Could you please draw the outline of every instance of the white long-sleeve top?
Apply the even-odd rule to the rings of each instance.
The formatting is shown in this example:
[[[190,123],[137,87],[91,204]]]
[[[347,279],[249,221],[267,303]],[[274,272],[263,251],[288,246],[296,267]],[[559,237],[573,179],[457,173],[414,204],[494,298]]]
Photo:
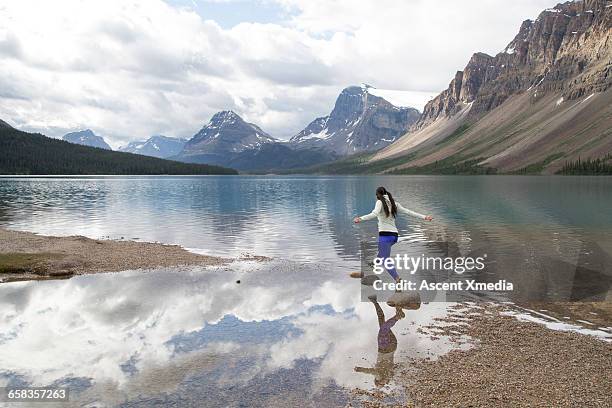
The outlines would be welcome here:
[[[360,217],[359,218],[363,221],[371,220],[378,217],[378,231],[391,232],[398,232],[395,222],[395,217],[391,213],[386,217],[381,200],[377,200],[374,208],[371,213]],[[422,219],[426,219],[426,216],[403,207],[400,203],[396,202],[397,211],[406,214]],[[390,211],[391,208],[391,204],[387,194],[384,198]]]

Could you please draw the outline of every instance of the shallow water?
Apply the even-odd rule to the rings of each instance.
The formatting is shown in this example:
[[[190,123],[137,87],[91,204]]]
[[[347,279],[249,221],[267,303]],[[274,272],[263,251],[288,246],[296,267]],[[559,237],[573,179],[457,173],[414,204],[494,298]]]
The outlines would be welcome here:
[[[201,253],[234,257],[246,253],[274,257],[270,263],[236,262],[222,268],[177,268],[84,276],[65,280],[0,284],[0,382],[13,385],[70,385],[72,405],[187,406],[202,402],[205,406],[287,406],[308,403],[314,406],[344,406],[353,387],[372,388],[375,382],[393,384],[393,372],[366,369],[377,366],[377,316],[372,302],[361,302],[359,281],[346,278],[346,273],[358,269],[361,244],[375,239],[375,222],[354,227],[352,217],[372,210],[375,186],[384,185],[408,208],[435,216],[431,225],[405,218],[399,221],[402,237],[396,251],[435,253],[439,242],[452,243],[460,252],[487,251],[494,267],[489,272],[518,282],[523,295],[556,299],[597,300],[610,296],[612,240],[612,178],[570,177],[221,177],[141,177],[0,179],[0,226],[52,235],[84,235],[94,238],[121,238],[179,244]],[[443,337],[435,342],[416,329],[446,314],[448,304],[431,301],[398,322],[393,330],[399,342],[393,360],[440,355],[458,345]],[[388,320],[395,310],[381,304]]]
[[[141,271],[82,276],[67,280],[7,283],[0,286],[0,344],[1,378],[10,385],[62,385],[71,387],[71,404],[101,403],[106,405],[149,406],[199,402],[205,406],[244,405],[248,406],[293,405],[309,400],[314,406],[343,406],[352,387],[372,388],[376,377],[391,379],[394,372],[381,370],[372,374],[354,372],[356,367],[375,368],[378,355],[377,342],[378,323],[373,303],[359,302],[358,281],[335,277],[324,268],[281,261],[268,263],[239,262],[223,267]],[[409,311],[393,330],[398,340],[398,347],[392,358],[400,360],[410,357],[434,357],[456,347],[464,347],[444,338],[434,343],[415,330],[446,314],[446,303],[431,303],[416,311]],[[387,320],[395,310],[382,304]]]

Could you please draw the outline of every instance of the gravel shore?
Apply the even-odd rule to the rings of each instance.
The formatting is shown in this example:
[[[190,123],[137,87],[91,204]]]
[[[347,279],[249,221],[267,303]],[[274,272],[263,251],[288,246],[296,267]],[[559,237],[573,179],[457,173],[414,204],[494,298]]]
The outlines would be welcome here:
[[[212,265],[225,263],[230,260],[192,253],[179,246],[131,241],[97,240],[80,236],[58,237],[0,229],[0,278],[4,281],[12,280],[53,278],[83,274],[163,267],[183,265]]]
[[[401,377],[413,405],[427,407],[612,407],[612,344],[588,335],[550,330],[540,324],[520,321],[504,314],[504,307],[486,304],[471,309],[469,313],[455,313],[441,321],[441,325],[425,328],[426,332],[459,337],[466,335],[473,339],[475,346],[467,351],[453,351],[434,361],[420,360],[405,365]]]
[[[389,389],[354,389],[352,393],[354,405],[372,408],[395,407],[457,408],[462,407],[601,407],[612,407],[612,343],[587,335],[572,332],[551,330],[540,324],[518,320],[508,314],[508,308],[502,305],[489,304],[469,305],[462,304],[450,308],[449,317],[437,319],[433,324],[419,329],[420,334],[437,341],[442,336],[448,336],[453,342],[473,344],[471,348],[461,350],[457,349],[436,359],[412,359],[398,364],[395,379],[396,387]],[[588,308],[609,309],[591,304]],[[605,323],[610,326],[609,317]]]

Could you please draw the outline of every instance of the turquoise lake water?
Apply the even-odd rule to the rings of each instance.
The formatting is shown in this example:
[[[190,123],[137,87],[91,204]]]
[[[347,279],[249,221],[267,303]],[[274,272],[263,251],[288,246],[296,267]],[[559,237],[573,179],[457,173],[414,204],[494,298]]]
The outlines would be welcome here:
[[[357,227],[350,222],[353,217],[370,211],[375,203],[374,189],[383,184],[408,208],[435,216],[435,226],[472,239],[484,238],[504,248],[517,235],[535,233],[539,240],[551,240],[560,235],[562,239],[575,240],[575,246],[612,229],[612,177],[477,177],[447,176],[271,177],[212,176],[207,177],[130,177],[39,179],[0,179],[0,226],[52,235],[79,234],[95,238],[110,237],[174,243],[206,254],[235,257],[243,253],[289,258],[303,262],[333,262],[340,266],[347,260],[358,260],[359,240],[375,235],[375,222]],[[413,219],[401,219],[399,223],[404,236],[418,237],[423,223]]]
[[[361,243],[375,240],[376,222],[355,226],[350,220],[373,209],[375,187],[385,185],[404,206],[435,217],[432,224],[409,218],[398,221],[402,238],[395,248],[413,253],[432,251],[431,242],[452,242],[461,252],[483,250],[488,253],[496,275],[517,281],[523,294],[575,299],[609,297],[612,245],[612,177],[476,177],[446,176],[280,177],[186,177],[0,178],[0,227],[52,235],[83,235],[94,238],[135,239],[177,244],[200,253],[229,257],[251,254],[273,257],[271,262],[238,261],[222,267],[192,267],[81,276],[66,280],[0,283],[0,385],[70,385],[74,405],[139,406],[187,406],[204,401],[206,406],[266,406],[308,402],[316,407],[345,405],[352,387],[372,388],[375,378],[393,378],[393,372],[356,372],[355,367],[380,367],[376,339],[378,324],[373,304],[361,301],[359,281],[345,276],[359,268]],[[430,302],[397,323],[394,330],[399,342],[394,361],[415,357],[436,356],[458,346],[443,338],[434,342],[416,330],[448,312],[444,303]],[[382,303],[387,319],[395,311]]]

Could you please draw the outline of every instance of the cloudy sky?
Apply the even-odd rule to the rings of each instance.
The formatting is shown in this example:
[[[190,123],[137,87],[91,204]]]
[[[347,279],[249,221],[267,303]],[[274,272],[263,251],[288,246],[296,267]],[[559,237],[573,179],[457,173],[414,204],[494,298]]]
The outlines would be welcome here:
[[[536,17],[540,11],[557,3],[550,0],[308,0],[98,0],[14,1],[0,0],[0,118],[19,128],[60,138],[65,132],[88,128],[105,137],[113,147],[156,134],[190,137],[218,110],[231,109],[276,137],[286,140],[314,118],[328,113],[342,87],[366,82],[378,88],[404,91],[414,107],[421,109],[426,100],[446,87],[456,71],[463,68],[473,52],[497,53],[513,38],[523,20]]]

